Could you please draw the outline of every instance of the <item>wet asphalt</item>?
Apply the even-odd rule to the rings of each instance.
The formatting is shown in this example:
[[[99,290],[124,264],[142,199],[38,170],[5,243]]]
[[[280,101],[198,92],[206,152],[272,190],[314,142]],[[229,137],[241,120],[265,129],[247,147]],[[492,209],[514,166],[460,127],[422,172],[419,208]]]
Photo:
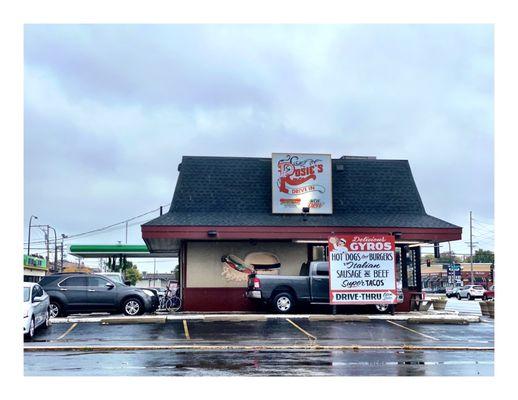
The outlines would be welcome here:
[[[388,350],[384,349],[331,351],[311,350],[176,350],[82,351],[24,352],[25,374],[29,376],[122,376],[132,375],[185,376],[397,376],[490,376],[494,374],[494,352],[469,350]],[[285,319],[248,322],[223,322],[179,321],[149,324],[118,324],[78,323],[56,324],[45,330],[38,330],[34,341],[26,344],[32,346],[73,346],[198,345],[207,346],[230,345],[257,346],[278,346],[307,345],[310,341],[307,334],[316,337],[316,342],[321,345],[360,345],[372,346],[403,345],[434,347],[494,347],[494,321],[484,318],[482,323],[464,325],[391,323],[387,321],[356,322],[295,320],[296,327]]]

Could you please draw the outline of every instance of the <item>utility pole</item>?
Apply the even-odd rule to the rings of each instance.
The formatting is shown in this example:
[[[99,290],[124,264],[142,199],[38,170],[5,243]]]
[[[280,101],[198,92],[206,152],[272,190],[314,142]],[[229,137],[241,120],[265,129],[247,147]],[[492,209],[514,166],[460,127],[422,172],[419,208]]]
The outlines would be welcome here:
[[[57,246],[57,236],[55,228],[54,228],[49,225],[47,225],[47,231],[49,235],[49,230],[52,229],[54,233],[55,238],[54,243],[54,271],[56,271],[58,270],[57,259],[57,251],[58,253]]]
[[[470,211],[470,261],[471,281],[471,285],[475,284],[474,283],[473,263],[473,244],[472,225],[472,211]]]
[[[125,244],[129,243],[128,242],[128,221],[126,221],[125,226]]]
[[[67,236],[65,234],[61,234],[61,259],[60,268],[59,272],[63,272],[63,268],[64,266],[63,262],[64,244],[64,240]]]
[[[47,224],[46,226],[46,230],[44,230],[45,235],[46,247],[46,253],[47,251],[46,259],[46,263],[48,267],[50,253],[49,252],[49,229]]]

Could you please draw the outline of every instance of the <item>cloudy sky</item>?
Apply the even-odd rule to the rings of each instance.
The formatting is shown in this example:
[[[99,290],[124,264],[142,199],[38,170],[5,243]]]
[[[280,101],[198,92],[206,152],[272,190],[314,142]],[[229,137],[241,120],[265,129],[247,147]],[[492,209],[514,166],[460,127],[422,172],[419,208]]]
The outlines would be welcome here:
[[[181,155],[270,156],[272,152],[319,152],[340,155],[372,155],[382,158],[408,159],[428,213],[464,227],[464,240],[468,241],[469,211],[474,211],[476,240],[482,248],[493,248],[493,28],[488,25],[316,25],[308,26],[190,25],[28,25],[25,29],[25,238],[30,215],[38,215],[40,224],[51,224],[61,234],[73,235],[116,223],[171,202]],[[102,233],[80,236],[68,243],[125,243],[124,225],[118,225]],[[156,211],[129,223],[128,243],[142,243],[139,224],[157,215]],[[41,247],[42,234],[37,228],[32,232],[35,248]],[[452,246],[459,253],[470,252],[461,240]],[[170,270],[170,261],[160,264],[160,270]]]

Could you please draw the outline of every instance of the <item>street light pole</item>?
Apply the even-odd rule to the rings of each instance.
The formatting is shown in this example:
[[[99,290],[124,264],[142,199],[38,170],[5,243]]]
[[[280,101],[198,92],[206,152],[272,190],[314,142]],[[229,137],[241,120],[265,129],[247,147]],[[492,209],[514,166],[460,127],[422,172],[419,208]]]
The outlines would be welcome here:
[[[31,215],[29,223],[28,238],[28,247],[27,254],[29,257],[30,253],[30,238],[31,228],[32,218],[38,219],[38,217],[33,215]]]

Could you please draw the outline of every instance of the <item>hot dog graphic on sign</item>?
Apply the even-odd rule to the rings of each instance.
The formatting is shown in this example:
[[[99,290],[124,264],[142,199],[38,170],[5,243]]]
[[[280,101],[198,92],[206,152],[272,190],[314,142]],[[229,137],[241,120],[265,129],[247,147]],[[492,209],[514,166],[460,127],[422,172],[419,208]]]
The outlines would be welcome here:
[[[329,276],[329,291],[331,304],[397,304],[397,296],[395,254],[395,241],[392,235],[341,235],[328,238],[329,261],[330,265]]]
[[[331,155],[317,154],[273,153],[272,158],[272,207],[273,213],[302,213],[304,208],[308,208],[310,213],[323,214],[332,213],[331,160]]]

